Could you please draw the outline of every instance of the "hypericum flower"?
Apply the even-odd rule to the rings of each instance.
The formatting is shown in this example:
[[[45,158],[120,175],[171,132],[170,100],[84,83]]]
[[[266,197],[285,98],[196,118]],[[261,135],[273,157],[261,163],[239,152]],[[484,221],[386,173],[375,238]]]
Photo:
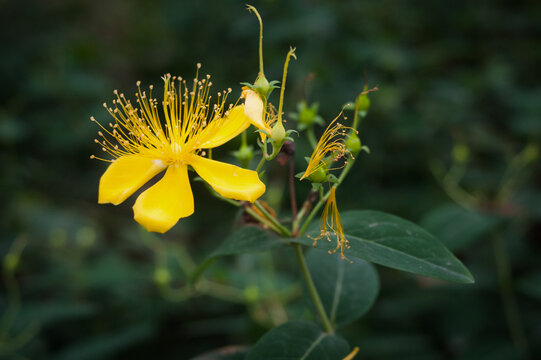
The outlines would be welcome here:
[[[350,153],[345,143],[344,138],[348,129],[351,129],[343,125],[337,121],[339,117],[336,117],[329,125],[319,140],[311,156],[307,167],[304,173],[300,179],[300,181],[321,169],[330,170],[334,170],[341,167],[329,169],[330,164]]]
[[[329,241],[332,241],[331,237],[334,235],[336,238],[337,246],[333,251],[329,251],[329,254],[334,253],[340,248],[341,258],[343,260],[347,258],[344,255],[344,248],[349,248],[348,240],[345,237],[336,201],[335,187],[331,187],[330,194],[321,217],[320,224],[320,235],[315,238],[310,237],[314,240],[313,246],[316,246],[318,240],[324,237]]]
[[[94,141],[102,146],[102,150],[112,155],[115,160],[98,159],[112,162],[100,179],[98,203],[120,204],[148,181],[162,171],[167,170],[162,179],[139,195],[133,207],[135,220],[145,227],[148,231],[165,232],[175,225],[179,219],[191,215],[194,211],[194,201],[188,177],[188,164],[219,194],[227,198],[253,202],[265,192],[265,186],[260,180],[256,172],[206,158],[204,149],[213,148],[223,144],[244,131],[250,124],[242,105],[225,109],[225,100],[232,89],[218,93],[217,103],[211,107],[209,91],[211,84],[209,75],[200,81],[196,76],[190,89],[184,80],[168,74],[164,76],[163,125],[159,115],[157,99],[152,96],[153,86],[149,86],[149,94],[142,90],[138,81],[137,107],[115,90],[116,98],[113,102],[113,107],[104,106],[115,120],[114,124],[110,123],[108,128],[99,124],[103,131],[97,132],[101,138]]]

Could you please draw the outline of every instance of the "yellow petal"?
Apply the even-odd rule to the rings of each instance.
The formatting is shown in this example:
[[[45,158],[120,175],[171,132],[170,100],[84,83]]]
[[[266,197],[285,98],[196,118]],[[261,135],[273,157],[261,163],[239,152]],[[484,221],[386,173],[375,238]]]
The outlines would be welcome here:
[[[154,185],[142,193],[137,199],[133,207],[134,213],[134,219],[149,231],[164,233],[174,226],[180,218],[190,216],[194,211],[194,201],[188,177],[187,166],[176,164],[168,168],[163,178]]]
[[[222,145],[235,137],[248,128],[250,124],[250,120],[245,113],[243,104],[230,109],[227,117],[211,121],[207,127],[197,136],[197,148],[213,148]]]
[[[165,169],[165,165],[161,160],[153,159],[139,155],[128,155],[120,157],[111,163],[100,179],[98,203],[102,204],[107,203],[111,203],[117,205],[121,203],[130,196],[138,189],[158,173]]]
[[[249,118],[251,123],[259,129],[267,131],[270,135],[271,130],[270,126],[267,125],[264,120],[264,105],[262,100],[260,96],[254,91],[248,88],[245,88],[242,93],[242,97],[245,98],[245,102],[244,107],[245,113]],[[264,139],[264,134],[261,134],[263,139]]]
[[[215,191],[224,197],[237,200],[241,200],[253,202],[261,196],[265,191],[265,184],[259,178],[257,172],[250,170],[243,169],[233,165],[193,155],[190,159],[190,164],[195,170],[206,182],[210,184]]]

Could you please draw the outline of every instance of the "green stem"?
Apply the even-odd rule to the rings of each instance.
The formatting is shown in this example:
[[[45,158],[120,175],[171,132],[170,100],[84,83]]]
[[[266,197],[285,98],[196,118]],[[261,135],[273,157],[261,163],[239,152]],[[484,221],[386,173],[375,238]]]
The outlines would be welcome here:
[[[202,263],[198,265],[192,273],[188,281],[190,285],[192,285],[196,283],[207,268],[215,262],[217,258],[215,257],[211,257],[206,259],[202,262]]]
[[[284,236],[289,237],[291,237],[291,232],[286,228],[271,214],[264,208],[258,200],[257,199],[254,203],[254,204],[266,217],[274,226],[280,230],[279,233]]]
[[[333,333],[334,331],[333,327],[325,310],[310,273],[305,260],[301,245],[297,244],[293,244],[298,262],[303,276],[319,316],[323,324],[324,328],[327,333]]]
[[[290,49],[286,57],[286,60],[284,64],[283,75],[282,79],[280,97],[279,101],[278,116],[278,123],[282,123],[282,116],[284,97],[285,87],[286,81],[289,62],[291,57],[294,57],[296,60],[295,49],[296,48],[290,48]]]
[[[264,154],[262,154],[262,157],[257,166],[255,170],[255,171],[259,173],[263,165],[266,161],[266,155]]]
[[[313,126],[310,126],[307,130],[306,132],[308,140],[312,148],[315,149],[317,146],[317,142],[314,131]]]

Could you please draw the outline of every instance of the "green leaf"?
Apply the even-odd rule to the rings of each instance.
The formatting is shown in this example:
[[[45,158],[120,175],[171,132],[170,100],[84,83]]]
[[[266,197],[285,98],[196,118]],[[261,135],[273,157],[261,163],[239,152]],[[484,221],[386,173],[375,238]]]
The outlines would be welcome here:
[[[392,268],[444,280],[462,283],[474,283],[473,277],[465,266],[437,239],[419,226],[408,221],[392,215],[380,212],[367,210],[356,210],[343,213],[342,218],[343,229],[350,246],[345,252],[346,257],[355,257]],[[307,236],[290,240],[306,245],[311,246],[313,241],[309,236],[315,237],[319,235],[319,227],[316,223],[311,226]],[[320,239],[317,244],[317,249],[327,251],[335,249],[336,244],[325,239]]]
[[[246,360],[283,360],[287,359],[314,360],[335,360],[344,358],[349,353],[349,346],[347,342],[339,336],[323,332],[319,327],[312,323],[304,321],[293,321],[273,329],[264,335],[254,346],[248,354]]]
[[[273,234],[259,227],[253,226],[245,226],[235,232],[225,239],[214,252],[209,257],[214,257],[228,255],[233,255],[256,252],[265,251],[284,244],[280,238]]]
[[[361,259],[355,259],[352,264],[346,260],[341,260],[339,254],[330,254],[312,249],[308,254],[306,260],[315,284],[326,311],[332,323],[342,326],[355,321],[369,310],[373,304],[379,292],[379,278],[373,265]]]
[[[440,239],[451,251],[460,250],[465,248],[478,240],[495,226],[499,220],[495,217],[478,212],[469,210],[457,205],[450,204],[437,208],[426,215],[419,223],[425,228]]]

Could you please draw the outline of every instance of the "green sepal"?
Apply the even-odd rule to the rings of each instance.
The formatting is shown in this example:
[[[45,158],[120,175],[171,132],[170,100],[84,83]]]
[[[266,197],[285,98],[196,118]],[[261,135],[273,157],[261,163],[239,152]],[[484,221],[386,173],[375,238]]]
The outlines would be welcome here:
[[[323,186],[323,184],[321,183],[313,183],[315,182],[311,183],[312,187],[312,190],[317,191],[319,191]]]

